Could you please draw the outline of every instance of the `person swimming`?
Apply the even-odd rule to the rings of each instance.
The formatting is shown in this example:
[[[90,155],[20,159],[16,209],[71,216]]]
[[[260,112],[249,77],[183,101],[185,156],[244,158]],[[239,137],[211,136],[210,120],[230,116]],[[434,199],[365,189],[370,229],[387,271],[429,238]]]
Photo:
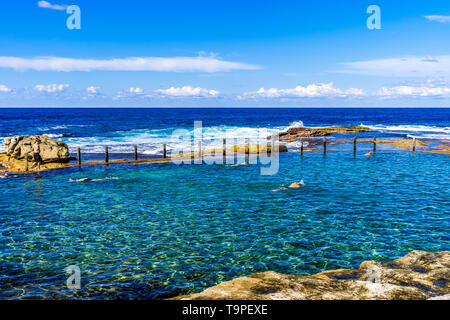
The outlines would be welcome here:
[[[4,179],[17,177],[17,175],[10,175],[7,173],[3,173],[5,174],[0,174],[0,179]]]
[[[228,167],[232,167],[241,166],[245,166],[249,165],[249,162],[247,161],[244,162],[239,164],[227,165],[225,166]]]
[[[369,152],[365,154],[365,156],[370,157],[371,157],[372,153],[372,151],[369,151]]]
[[[90,181],[93,179],[85,178],[81,178],[79,179],[70,179],[69,182],[85,182]]]
[[[297,189],[302,187],[305,186],[304,180],[303,179],[299,182],[295,182],[291,184],[287,187],[283,187],[276,189],[272,190],[272,192],[275,192],[283,190],[293,189]]]
[[[111,177],[107,177],[99,179],[101,178],[94,179],[86,178],[74,179],[70,179],[69,182],[95,182],[108,180],[117,179],[119,179],[115,177],[109,178]]]

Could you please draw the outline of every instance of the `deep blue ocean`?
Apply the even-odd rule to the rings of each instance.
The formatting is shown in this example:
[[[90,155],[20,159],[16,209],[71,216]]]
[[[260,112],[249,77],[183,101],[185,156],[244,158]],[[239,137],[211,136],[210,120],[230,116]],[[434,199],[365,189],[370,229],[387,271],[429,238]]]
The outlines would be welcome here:
[[[449,155],[407,151],[379,146],[376,155],[369,158],[364,155],[372,146],[361,144],[357,153],[331,151],[325,156],[320,152],[308,152],[302,158],[296,151],[280,154],[279,170],[273,175],[260,175],[261,164],[245,166],[164,164],[89,166],[52,171],[0,180],[0,298],[14,299],[35,298],[85,298],[89,299],[118,298],[158,299],[195,292],[236,277],[269,270],[292,274],[311,274],[336,268],[356,268],[365,260],[387,261],[398,258],[413,250],[436,251],[450,250],[450,159]],[[167,143],[170,151],[185,143],[170,140],[174,130],[183,129],[194,136],[194,121],[200,121],[207,136],[204,140],[205,147],[219,145],[223,134],[235,139],[250,138],[254,141],[264,140],[267,135],[302,125],[309,127],[362,124],[375,130],[358,137],[419,139],[445,145],[450,142],[450,109],[196,109],[0,109],[0,140],[11,135],[44,134],[67,143],[72,153],[80,146],[85,157],[100,157],[105,145],[119,158],[132,152],[133,145],[139,145],[140,156],[160,157],[162,144]],[[77,265],[81,271],[81,289],[73,290],[66,287],[67,274],[64,268]],[[304,179],[305,185],[302,189],[272,191]],[[86,177],[106,180],[75,183],[69,181]],[[298,144],[288,144],[289,151],[294,151]]]

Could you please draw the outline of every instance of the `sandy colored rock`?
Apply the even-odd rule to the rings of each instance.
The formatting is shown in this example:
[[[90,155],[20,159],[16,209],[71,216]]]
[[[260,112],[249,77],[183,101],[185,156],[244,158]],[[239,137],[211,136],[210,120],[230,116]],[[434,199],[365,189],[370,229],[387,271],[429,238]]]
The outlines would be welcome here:
[[[44,162],[45,161],[66,162],[70,160],[69,148],[66,143],[54,140],[45,135],[31,135],[27,136],[20,136],[8,137],[3,140],[6,154],[11,157],[17,160],[23,159],[28,152],[29,161],[33,159],[32,145],[39,139],[41,140],[40,149],[40,154]]]
[[[26,163],[25,159],[17,160],[9,156],[4,153],[0,153],[0,172],[5,172],[24,173],[26,168]],[[50,163],[45,163],[41,165],[41,171],[45,171],[54,169],[67,168],[72,166],[73,164],[68,163],[64,162],[65,163],[57,162],[52,162]],[[29,164],[29,172],[37,172],[37,168],[31,169],[33,162],[29,160],[28,166]]]
[[[229,281],[207,289],[200,293],[182,296],[174,299],[213,300],[217,299],[232,300],[370,300],[411,300],[436,298],[437,299],[446,299],[450,293],[450,250],[438,253],[430,253],[419,251],[412,251],[402,258],[385,263],[370,261],[363,262],[358,269],[343,269],[327,271],[308,276],[286,275],[270,271],[239,278]]]

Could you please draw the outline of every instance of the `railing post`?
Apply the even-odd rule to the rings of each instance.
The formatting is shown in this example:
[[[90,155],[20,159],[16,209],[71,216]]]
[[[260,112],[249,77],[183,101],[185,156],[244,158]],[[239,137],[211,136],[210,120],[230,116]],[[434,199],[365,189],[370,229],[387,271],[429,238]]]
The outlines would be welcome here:
[[[353,151],[354,155],[356,155],[357,147],[357,139],[355,136],[353,142],[354,146]]]
[[[373,140],[373,153],[376,153],[376,145],[377,141],[376,143],[376,137],[374,137]]]
[[[324,155],[326,154],[327,150],[327,142],[326,137],[324,137],[323,142],[323,151]]]
[[[226,158],[226,140],[224,137],[223,142],[223,161],[225,164]]]
[[[416,138],[414,138],[413,141],[413,146],[412,151],[415,152],[416,150]]]
[[[166,144],[163,144],[163,158],[166,159],[167,157]]]
[[[108,165],[109,163],[109,155],[108,146],[105,146],[105,164]]]
[[[301,142],[301,147],[300,148],[301,156],[303,156],[304,148],[304,141],[302,137]]]
[[[77,149],[77,159],[78,167],[81,167],[81,150],[79,146]]]
[[[251,139],[247,138],[247,146],[246,155],[248,159],[247,159],[249,162],[250,154],[250,140]]]
[[[134,160],[137,161],[138,161],[138,148],[136,144],[134,147]]]

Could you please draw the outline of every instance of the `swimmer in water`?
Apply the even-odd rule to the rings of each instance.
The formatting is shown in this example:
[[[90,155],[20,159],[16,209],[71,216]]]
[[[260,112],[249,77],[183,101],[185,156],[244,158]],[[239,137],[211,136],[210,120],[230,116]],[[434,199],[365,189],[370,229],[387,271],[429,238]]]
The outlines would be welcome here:
[[[241,166],[245,166],[249,165],[249,162],[247,161],[244,162],[239,164],[227,165],[225,166],[228,167],[232,167]]]
[[[305,184],[303,180],[299,181],[301,182],[295,182],[290,185],[286,188],[287,187],[283,187],[276,189],[272,190],[272,192],[277,192],[283,190],[293,189],[297,189],[302,187],[306,185]]]
[[[365,154],[365,156],[370,157],[371,157],[372,153],[372,151],[369,151],[369,152]]]
[[[3,173],[5,174],[0,175],[0,179],[4,179],[17,177],[17,175],[12,175],[12,176],[7,173]]]
[[[75,179],[70,179],[69,182],[95,182],[108,180],[113,179],[119,179],[117,178],[112,178],[106,177],[108,178],[96,179],[85,178]]]
[[[84,182],[91,181],[91,179],[86,178],[82,178],[80,179],[70,179],[69,182]]]

